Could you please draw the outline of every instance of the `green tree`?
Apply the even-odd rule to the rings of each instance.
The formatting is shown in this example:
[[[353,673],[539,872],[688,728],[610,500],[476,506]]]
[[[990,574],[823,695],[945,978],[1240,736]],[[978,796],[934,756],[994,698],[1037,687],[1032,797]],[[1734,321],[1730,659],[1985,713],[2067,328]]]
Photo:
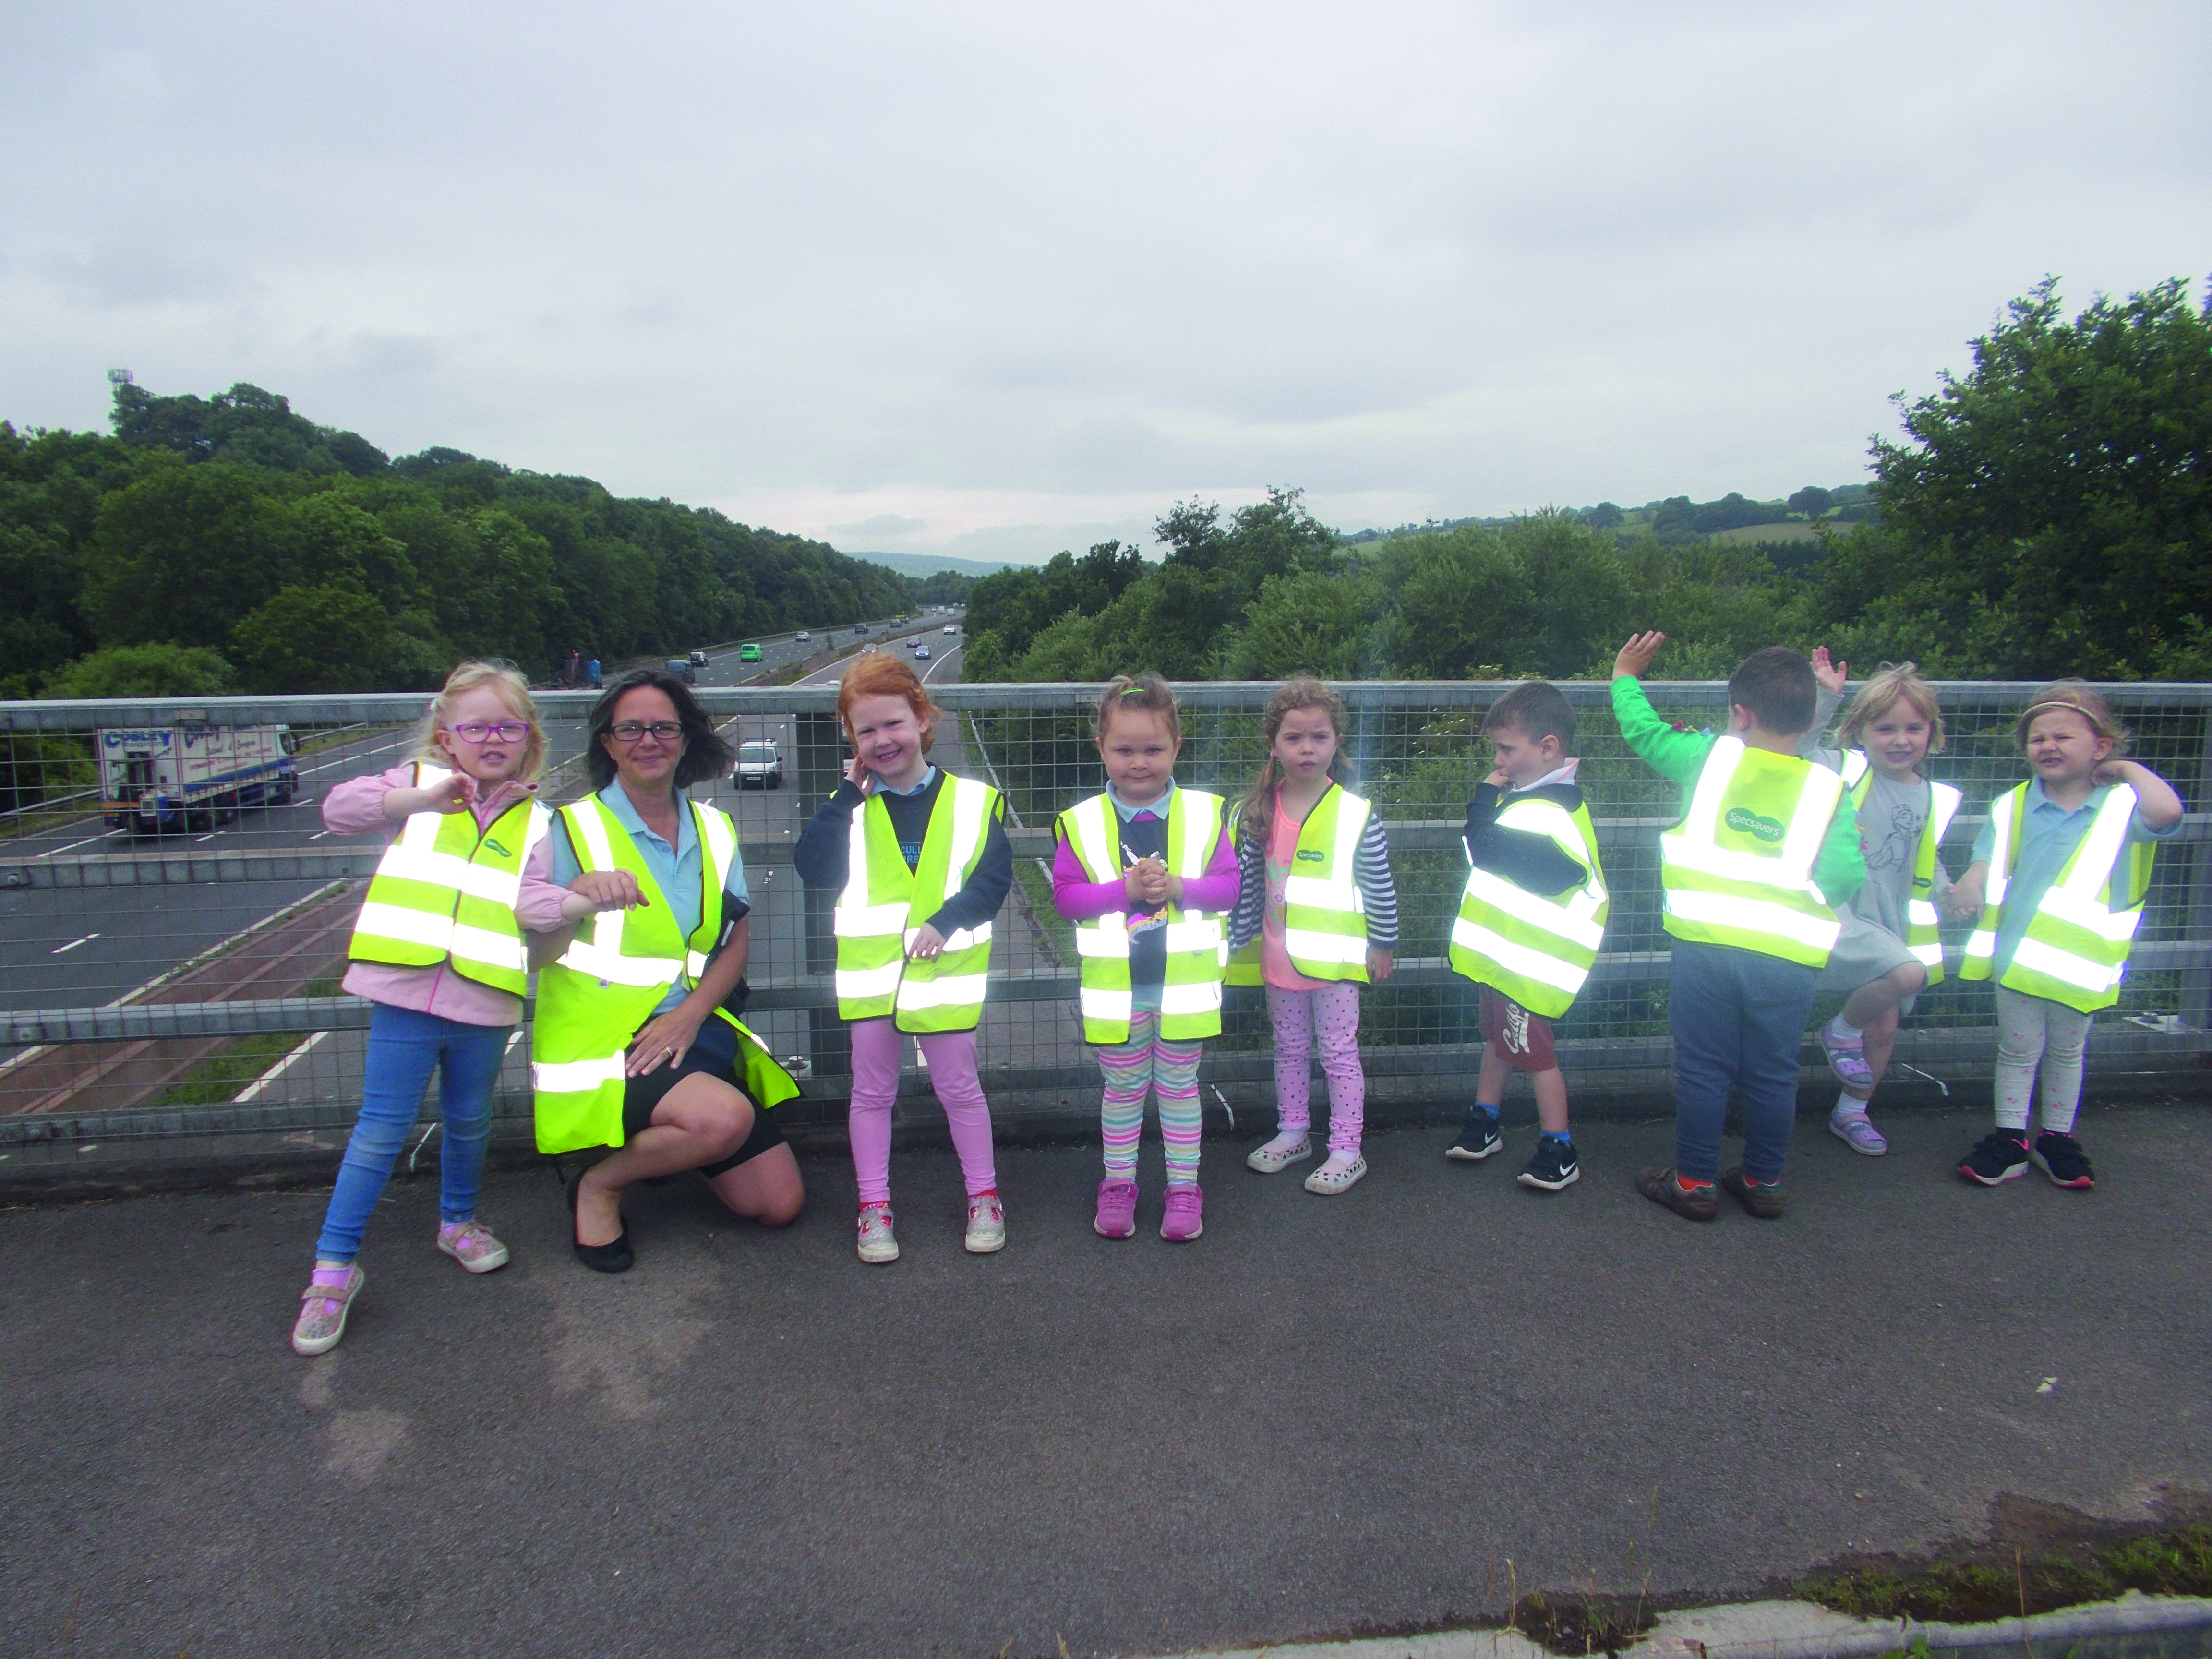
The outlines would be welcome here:
[[[1791,494],[1785,503],[1790,511],[1801,514],[1809,520],[1817,520],[1827,513],[1833,504],[1833,496],[1831,491],[1822,487],[1808,485]]]
[[[233,632],[234,653],[250,692],[310,694],[361,690],[375,684],[392,621],[383,605],[359,587],[322,585],[285,587],[239,621]]]
[[[2178,279],[2120,301],[2101,296],[2067,321],[2054,280],[2046,279],[1973,345],[1972,371],[1902,406],[1905,441],[1873,444],[1882,532],[1860,532],[1824,562],[1825,609],[1867,640],[1928,659],[1947,653],[1952,671],[2020,678],[2075,672],[2094,678],[2161,677],[2194,661],[2201,631],[2212,618],[2212,296],[2197,308]]]
[[[123,644],[161,641],[217,648],[226,644],[235,618],[284,585],[290,562],[285,502],[263,491],[258,470],[212,461],[198,466],[162,466],[108,496],[100,507],[94,551],[85,574],[82,603],[103,643]]]
[[[230,664],[211,649],[161,643],[104,648],[70,663],[49,679],[41,696],[62,698],[143,698],[221,695],[234,688]]]

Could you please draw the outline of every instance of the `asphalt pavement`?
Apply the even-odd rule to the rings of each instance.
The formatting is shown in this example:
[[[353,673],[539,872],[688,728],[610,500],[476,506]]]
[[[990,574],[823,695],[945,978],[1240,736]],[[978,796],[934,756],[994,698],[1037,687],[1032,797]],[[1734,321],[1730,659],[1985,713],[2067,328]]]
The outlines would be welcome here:
[[[732,1220],[689,1181],[635,1194],[627,1207],[639,1266],[609,1279],[571,1259],[558,1191],[543,1171],[495,1177],[482,1207],[515,1252],[506,1270],[471,1279],[431,1249],[434,1182],[397,1182],[372,1224],[353,1328],[334,1355],[305,1361],[285,1346],[323,1195],[189,1195],[1,1212],[0,1650],[22,1654],[991,1656],[1139,1654],[1442,1624],[1505,1608],[1508,1589],[1738,1595],[1855,1550],[1910,1550],[1981,1532],[2006,1493],[2122,1519],[2149,1515],[2167,1491],[2212,1487],[2210,1115],[2199,1107],[2092,1109],[2081,1128],[2104,1180],[2087,1196],[2030,1180],[1983,1192],[1947,1171],[1984,1124],[1971,1115],[1893,1115],[1893,1155],[1867,1161],[1803,1121],[1786,1220],[1686,1224],[1634,1195],[1630,1174],[1667,1152],[1664,1123],[1586,1125],[1582,1184],[1547,1199],[1512,1183],[1529,1131],[1490,1164],[1448,1164],[1435,1129],[1371,1136],[1368,1180],[1334,1200],[1243,1170],[1239,1141],[1206,1145],[1206,1235],[1181,1248],[1158,1241],[1158,1150],[1147,1144],[1139,1237],[1111,1243],[1090,1231],[1096,1148],[1002,1149],[1011,1243],[994,1258],[963,1255],[959,1176],[949,1152],[902,1151],[892,1168],[905,1259],[868,1268],[851,1255],[852,1176],[842,1158],[808,1158],[809,1213],[779,1234]]]

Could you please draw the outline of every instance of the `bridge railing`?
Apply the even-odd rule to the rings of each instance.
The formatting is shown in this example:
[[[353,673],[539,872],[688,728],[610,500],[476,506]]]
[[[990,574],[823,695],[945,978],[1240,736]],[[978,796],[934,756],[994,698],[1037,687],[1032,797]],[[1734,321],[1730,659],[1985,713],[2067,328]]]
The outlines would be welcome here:
[[[325,833],[313,803],[343,779],[404,763],[427,698],[410,695],[0,704],[0,1159],[45,1165],[126,1144],[153,1158],[200,1156],[214,1136],[327,1146],[358,1103],[368,1006],[339,989],[351,919],[381,844]],[[1364,996],[1361,1045],[1374,1096],[1384,1110],[1464,1100],[1480,1047],[1473,1000],[1443,957],[1465,868],[1457,838],[1468,794],[1490,766],[1480,717],[1506,685],[1491,683],[1346,684],[1347,750],[1388,830],[1402,919],[1396,975]],[[986,1086],[1002,1120],[1077,1122],[1095,1109],[1097,1076],[1075,1021],[1073,935],[1049,905],[1052,815],[1104,782],[1090,732],[1096,686],[1017,684],[932,687],[945,710],[937,757],[999,784],[1009,798],[1018,881],[1000,921],[981,1042]],[[786,1109],[795,1126],[841,1122],[848,1060],[831,988],[830,894],[800,890],[789,856],[799,828],[834,787],[845,753],[830,688],[701,690],[732,742],[775,740],[786,761],[782,789],[739,793],[724,779],[711,797],[737,813],[754,906],[749,1019],[801,1075],[806,1096]],[[2182,1074],[2200,1067],[2212,1018],[2212,684],[2107,685],[2136,756],[2173,782],[2192,810],[2178,842],[2162,848],[2121,1006],[2097,1022],[2092,1075]],[[1634,1096],[1663,1107],[1668,1058],[1667,945],[1660,920],[1656,835],[1680,811],[1678,792],[1626,752],[1601,683],[1572,683],[1582,769],[1613,898],[1605,949],[1584,994],[1556,1030],[1579,1097]],[[294,733],[302,799],[288,805],[217,799],[155,836],[103,821],[94,753],[104,731],[278,723]],[[1992,799],[2025,775],[2011,732],[2033,685],[1957,682],[1941,686],[1948,742],[1927,769],[1966,797],[1943,845],[1946,865],[1960,872]],[[1988,990],[1952,980],[1921,996],[1899,1045],[1899,1085],[1986,1088],[1995,1019]],[[1258,717],[1270,684],[1185,685],[1181,782],[1241,796],[1263,758]],[[1262,1108],[1273,1096],[1266,1015],[1250,994],[1233,997],[1223,1036],[1207,1045],[1208,1103]],[[540,695],[550,749],[545,799],[575,797],[588,693]],[[1718,683],[1651,683],[1659,710],[1688,727],[1723,725],[1726,691]],[[528,1115],[526,1036],[509,1049],[500,1114],[517,1124]]]

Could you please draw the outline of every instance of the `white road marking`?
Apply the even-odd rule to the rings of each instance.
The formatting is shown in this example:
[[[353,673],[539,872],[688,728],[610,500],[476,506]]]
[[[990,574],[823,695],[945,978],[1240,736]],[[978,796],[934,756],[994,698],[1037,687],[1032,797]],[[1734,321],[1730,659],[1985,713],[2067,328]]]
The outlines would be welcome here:
[[[204,842],[215,839],[215,831],[195,837],[195,842]]]
[[[50,954],[58,955],[64,953],[101,936],[99,932],[94,932],[52,950]]]
[[[93,842],[105,837],[95,836],[51,849],[37,856],[42,857],[51,857]]]
[[[234,1103],[241,1103],[253,1099],[331,1034],[326,1030],[319,1030],[312,1034],[234,1097]]]

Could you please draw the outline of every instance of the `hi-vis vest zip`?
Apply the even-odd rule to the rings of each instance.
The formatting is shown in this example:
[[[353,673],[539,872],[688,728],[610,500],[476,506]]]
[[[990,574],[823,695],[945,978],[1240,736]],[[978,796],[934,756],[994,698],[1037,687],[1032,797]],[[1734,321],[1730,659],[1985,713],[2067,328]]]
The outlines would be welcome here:
[[[1750,748],[1736,737],[1723,736],[1716,742],[1697,780],[1683,821],[1661,836],[1665,930],[1674,938],[1754,951],[1819,969],[1825,963],[1840,930],[1837,917],[1809,877],[1844,788],[1837,772],[1802,759]]]
[[[702,915],[688,938],[629,833],[595,796],[559,809],[579,866],[584,872],[627,870],[648,902],[639,909],[602,911],[583,920],[560,959],[541,970],[532,1041],[537,1145],[545,1153],[622,1145],[626,1051],[631,1039],[672,986],[695,984],[722,933],[723,895],[736,851],[735,824],[726,812],[695,801],[687,803],[702,854]],[[738,1072],[754,1105],[767,1109],[798,1093],[797,1086],[743,1023],[720,1009],[716,1012],[738,1033]]]
[[[525,947],[515,913],[524,860],[550,827],[550,813],[535,800],[525,799],[507,809],[480,835],[473,813],[465,809],[451,813],[425,811],[411,814],[379,863],[348,947],[349,960],[426,968],[450,959],[456,974],[520,999],[526,988]],[[452,772],[419,762],[415,768],[416,787],[442,783]]]
[[[1164,921],[1166,964],[1158,1018],[1160,1036],[1174,1041],[1194,1041],[1219,1033],[1223,976],[1228,962],[1225,914],[1170,906]],[[1080,969],[1079,1003],[1088,1043],[1117,1043],[1128,1039],[1133,998],[1127,915],[1117,910],[1076,926]],[[1187,882],[1203,877],[1224,829],[1224,803],[1220,796],[1178,787],[1169,799],[1167,869]],[[1110,800],[1101,793],[1061,813],[1059,827],[1092,883],[1121,883],[1121,817]]]
[[[2155,848],[2126,841],[2138,799],[2131,786],[2112,786],[2091,826],[2039,902],[1998,982],[2011,990],[2060,1002],[2084,1013],[2114,1006],[2151,876]],[[2021,844],[2029,785],[2022,784],[1992,805],[1993,839],[1984,908],[1967,946],[1962,980],[1990,979],[2006,894]]]
[[[1609,895],[1601,872],[1596,836],[1585,805],[1579,805],[1571,812],[1556,801],[1534,797],[1505,802],[1495,819],[1499,827],[1544,836],[1587,870],[1583,884],[1555,896],[1535,895],[1480,867],[1471,868],[1451,936],[1449,961],[1455,972],[1495,990],[1539,1016],[1555,1018],[1567,1011],[1583,985],[1600,947],[1609,910]]]
[[[1938,934],[1939,918],[1934,902],[1934,880],[1941,842],[1962,800],[1961,792],[1949,786],[1930,781],[1929,811],[1916,851],[1912,887],[1908,902],[1908,949],[1926,968],[1929,987],[1940,983],[1945,975],[1942,949]],[[1854,812],[1863,810],[1871,787],[1872,769],[1863,750],[1854,750],[1845,752],[1842,774]]]
[[[1357,852],[1371,811],[1371,804],[1333,782],[1303,823],[1285,887],[1285,943],[1295,970],[1317,981],[1367,982],[1367,931],[1363,897],[1355,878]],[[1263,984],[1260,942],[1255,939],[1231,957],[1225,978],[1232,985]],[[1269,824],[1254,825],[1255,834],[1269,836]]]
[[[914,870],[906,864],[884,800],[872,793],[854,812],[848,836],[848,877],[833,912],[836,944],[836,987],[841,1018],[856,1020],[893,1016],[899,1031],[921,1033],[973,1030],[981,1020],[993,932],[991,921],[954,932],[935,961],[914,960],[906,955],[918,931],[964,885],[981,860],[990,820],[998,809],[999,791],[977,781],[945,773]]]

